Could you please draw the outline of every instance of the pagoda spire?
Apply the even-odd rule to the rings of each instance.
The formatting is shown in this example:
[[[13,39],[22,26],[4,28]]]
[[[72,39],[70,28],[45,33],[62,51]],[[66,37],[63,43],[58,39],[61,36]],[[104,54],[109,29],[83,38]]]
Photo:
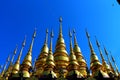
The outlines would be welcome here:
[[[67,72],[66,68],[68,65],[69,61],[68,54],[67,53],[65,44],[62,33],[62,18],[61,16],[59,20],[60,24],[60,28],[59,37],[58,37],[56,46],[55,53],[53,54],[54,56],[54,58],[56,65],[55,71],[59,77],[60,73],[59,75],[60,69],[63,70],[63,75],[65,76]]]
[[[74,43],[76,46],[77,44],[78,46],[76,37],[75,33],[75,29],[73,29],[74,37]]]
[[[108,74],[111,72],[109,65],[107,64],[103,56],[102,51],[100,47],[100,45],[96,37],[94,38],[96,38],[96,42],[98,49],[99,50],[102,61],[102,67],[103,65],[102,70]]]
[[[16,47],[13,53],[13,54],[12,58],[10,62],[10,66],[13,65],[14,58],[16,54],[18,47],[18,45],[16,45]]]
[[[0,77],[3,77],[5,73],[5,71],[9,61],[10,61],[10,56],[9,54],[5,64],[4,65],[4,66],[0,75]]]
[[[59,33],[59,38],[62,37],[63,37],[62,32],[62,17],[59,18],[60,25],[60,29],[58,30],[60,30]]]
[[[73,77],[73,75],[76,75],[77,78],[79,76],[82,77],[84,76],[79,72],[78,68],[79,70],[79,65],[77,61],[76,57],[73,51],[72,44],[72,34],[69,30],[70,43],[70,58],[68,59],[70,59],[68,67],[67,66],[68,71],[68,75],[66,76],[71,77]]]
[[[90,35],[88,33],[86,29],[86,36],[87,36],[90,49],[91,54],[90,57],[90,68],[92,71],[92,75],[95,76],[100,76],[95,73],[97,73],[101,70],[102,66],[98,59],[98,58],[95,53],[92,46],[90,39]]]
[[[119,71],[117,66],[115,60],[111,54],[112,63],[113,62],[117,72],[119,75]]]
[[[53,30],[50,35],[51,39],[50,37],[50,46],[47,59],[46,60],[45,67],[43,73],[42,72],[43,77],[46,77],[44,76],[49,77],[50,73],[52,78],[56,78],[57,77],[55,73],[54,74],[53,70],[55,66],[54,59],[52,51],[52,44],[53,34]]]
[[[14,65],[13,64],[12,75],[13,77],[16,73],[17,75],[20,69],[20,59],[22,55],[23,50],[26,43],[26,35],[25,38],[22,44],[22,47],[19,54],[17,59]]]
[[[44,45],[47,45],[48,39],[48,29],[46,29],[46,36]]]
[[[111,62],[110,61],[110,57],[109,59],[108,53],[105,47],[104,46],[104,50],[108,60],[108,62],[113,73],[115,73],[115,71],[113,67]]]
[[[14,51],[9,65],[7,70],[5,74],[6,76],[7,79],[10,75],[13,68],[13,61],[17,51],[18,47],[16,44],[16,47]]]
[[[36,28],[35,30],[32,37],[32,41],[30,45],[30,47],[26,56],[25,57],[21,66],[21,70],[23,75],[23,77],[30,77],[29,71],[32,67],[32,51],[34,40],[34,39],[36,36]]]
[[[38,58],[35,63],[36,70],[36,74],[39,78],[41,76],[44,69],[44,65],[45,65],[48,54],[49,49],[48,48],[48,43],[47,45],[48,41],[48,29],[46,29],[46,33],[45,42],[42,48],[39,56],[38,57]]]
[[[86,61],[85,61],[80,48],[78,45],[77,40],[75,33],[75,29],[73,29],[74,39],[74,52],[78,62],[80,66],[79,69],[80,73],[84,76],[82,77],[87,77],[86,66]]]

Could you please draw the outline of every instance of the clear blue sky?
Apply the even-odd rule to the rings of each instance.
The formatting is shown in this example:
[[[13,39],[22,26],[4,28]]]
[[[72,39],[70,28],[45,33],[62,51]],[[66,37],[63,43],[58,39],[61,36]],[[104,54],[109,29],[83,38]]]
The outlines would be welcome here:
[[[21,61],[21,63],[28,50],[31,40],[33,32],[35,27],[37,28],[37,34],[33,48],[33,60],[35,57],[37,58],[44,42],[45,36],[45,32],[46,28],[48,28],[50,33],[52,27],[54,31],[54,37],[53,41],[54,41],[53,49],[55,49],[56,41],[58,36],[59,26],[59,17],[62,16],[63,18],[63,34],[67,48],[68,54],[69,52],[69,38],[68,34],[69,26],[72,30],[74,28],[76,29],[77,39],[79,45],[84,56],[87,60],[88,66],[90,63],[90,51],[88,45],[88,43],[85,32],[86,27],[91,37],[91,41],[93,45],[95,51],[98,57],[99,56],[100,56],[97,47],[95,43],[95,37],[93,36],[97,36],[98,39],[101,44],[102,51],[103,49],[103,45],[105,45],[108,51],[111,51],[113,55],[120,70],[120,63],[119,65],[120,57],[120,40],[119,36],[120,32],[120,6],[116,1],[116,0],[69,0],[52,0],[54,1],[48,0],[1,0],[0,3],[0,65],[4,65],[5,62],[8,55],[8,54],[12,54],[13,51],[17,43],[19,48],[16,56],[17,58],[19,51],[20,53],[21,44],[23,40],[25,35],[27,35],[27,40],[26,45],[24,49]],[[104,52],[103,55],[105,55]],[[101,61],[100,57],[99,58]]]

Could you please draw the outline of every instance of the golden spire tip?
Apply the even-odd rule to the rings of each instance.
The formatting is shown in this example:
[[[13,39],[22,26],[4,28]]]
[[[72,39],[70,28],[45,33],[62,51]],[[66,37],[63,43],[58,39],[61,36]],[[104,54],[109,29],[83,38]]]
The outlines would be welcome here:
[[[95,37],[97,46],[100,47],[100,45],[98,41],[96,35]]]
[[[51,36],[53,39],[54,35],[53,30],[52,29],[50,37]]]
[[[46,33],[45,44],[47,44],[48,40],[48,29],[46,29]]]
[[[72,34],[69,28],[69,37],[72,37]]]
[[[26,34],[23,42],[22,45],[24,47],[26,43]]]
[[[16,47],[14,51],[14,56],[16,54],[18,47],[17,43],[16,46]]]
[[[88,29],[85,29],[87,38],[90,38],[90,36],[87,30]]]
[[[104,50],[106,55],[108,55],[108,53],[104,45]]]
[[[37,37],[36,36],[36,27],[33,34],[33,38]]]
[[[62,17],[60,15],[59,22],[62,22]]]

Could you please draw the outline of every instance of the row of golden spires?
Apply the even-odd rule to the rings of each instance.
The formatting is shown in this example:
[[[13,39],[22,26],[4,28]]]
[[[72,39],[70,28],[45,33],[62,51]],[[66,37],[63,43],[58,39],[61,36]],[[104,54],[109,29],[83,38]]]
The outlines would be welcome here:
[[[108,58],[108,53],[105,47],[104,48],[109,64],[110,65],[108,65],[103,56],[102,51],[100,47],[100,45],[97,39],[96,38],[96,43],[98,47],[102,61],[102,65],[100,62],[96,54],[95,53],[90,40],[90,36],[86,29],[86,36],[87,36],[90,49],[90,70],[92,71],[92,75],[89,75],[91,74],[87,72],[87,64],[83,56],[79,46],[78,45],[75,33],[75,30],[73,30],[74,36],[74,49],[72,46],[72,35],[71,31],[69,31],[70,41],[70,55],[67,53],[65,44],[62,32],[62,18],[61,16],[59,20],[60,24],[60,29],[54,54],[53,55],[52,48],[52,42],[53,36],[53,32],[52,30],[50,37],[51,35],[50,43],[50,47],[49,49],[47,44],[48,40],[48,30],[46,30],[46,36],[44,44],[41,50],[40,54],[36,60],[34,65],[32,67],[32,49],[34,41],[34,39],[36,35],[36,29],[32,37],[32,41],[30,45],[30,47],[27,54],[26,55],[21,65],[20,62],[22,60],[20,60],[22,53],[23,50],[26,42],[26,37],[24,40],[22,44],[22,47],[19,54],[17,59],[15,63],[13,64],[14,57],[17,51],[17,46],[12,57],[11,62],[9,59],[9,56],[4,66],[1,75],[0,73],[0,77],[1,77],[5,76],[6,78],[11,77],[19,77],[21,73],[23,77],[27,77],[36,76],[40,78],[41,77],[48,76],[46,75],[52,74],[52,76],[57,78],[62,76],[63,77],[68,77],[73,75],[74,73],[77,74],[78,77],[82,77],[85,78],[89,76],[95,77],[96,75],[97,77],[100,72],[104,77],[111,77],[110,74],[114,74],[114,75],[118,76],[119,74],[118,68],[113,57],[111,55],[112,59],[112,60],[116,69],[115,71],[114,69],[111,62],[110,61],[109,56]],[[6,67],[9,61],[10,61],[10,66],[9,64],[8,69],[6,69]],[[32,69],[34,68],[34,71],[32,72],[29,71]],[[62,73],[63,75],[59,74]]]

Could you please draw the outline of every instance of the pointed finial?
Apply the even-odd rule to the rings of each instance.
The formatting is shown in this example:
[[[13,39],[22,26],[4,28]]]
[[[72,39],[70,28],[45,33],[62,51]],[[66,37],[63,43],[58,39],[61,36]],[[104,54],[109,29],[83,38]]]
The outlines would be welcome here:
[[[45,44],[47,44],[48,40],[48,29],[46,29],[46,33]]]
[[[7,59],[7,62],[11,61],[10,60],[10,53]]]
[[[62,22],[62,17],[60,15],[59,22]]]
[[[30,45],[29,51],[31,52],[32,50],[33,45],[34,41],[34,39],[36,36],[36,27],[35,29],[32,37],[32,41]]]
[[[106,55],[108,56],[108,53],[104,45],[104,50]]]
[[[84,31],[86,31],[86,35],[88,39],[89,46],[92,53],[93,54],[94,54],[93,51],[94,53],[93,48],[90,40],[90,36],[88,32],[87,33],[87,29]]]
[[[95,36],[97,47],[98,45],[98,49],[100,53],[100,55],[102,59],[102,63],[104,63],[105,62],[102,52],[100,48],[100,45],[96,37],[97,36]]]
[[[16,47],[14,51],[14,56],[16,54],[18,47],[17,43],[16,46]]]
[[[77,41],[75,33],[76,33],[75,30],[76,29],[73,29],[74,39],[74,44],[77,45]]]
[[[72,52],[73,51],[72,46],[72,34],[69,28],[69,32],[70,42],[70,51]]]
[[[59,33],[59,37],[62,37],[62,17],[59,18],[60,26],[60,28],[59,31],[60,29]]]
[[[26,43],[26,34],[25,37],[22,43],[22,47],[19,54],[18,59],[17,61],[21,61],[20,60],[22,53],[24,47]]]
[[[9,67],[10,66],[13,64],[14,57],[16,54],[18,47],[18,45],[16,45],[16,47],[13,53],[12,59],[11,59]]]
[[[111,58],[114,63],[115,61],[110,51]]]
[[[100,45],[96,37],[95,35],[95,37],[97,46],[100,47]]]
[[[86,31],[85,29],[87,38],[90,38],[90,36],[88,32],[87,33],[87,28]]]
[[[26,34],[23,42],[22,45],[23,48],[25,46],[26,42]]]
[[[72,34],[69,28],[69,36],[71,39],[72,36]]]
[[[36,27],[33,34],[33,38],[37,37],[36,36]]]
[[[53,29],[51,32],[51,35],[50,35],[52,39],[54,36]]]
[[[53,31],[52,29],[50,36],[51,37],[50,40],[50,51],[52,51],[52,39],[54,35]]]

